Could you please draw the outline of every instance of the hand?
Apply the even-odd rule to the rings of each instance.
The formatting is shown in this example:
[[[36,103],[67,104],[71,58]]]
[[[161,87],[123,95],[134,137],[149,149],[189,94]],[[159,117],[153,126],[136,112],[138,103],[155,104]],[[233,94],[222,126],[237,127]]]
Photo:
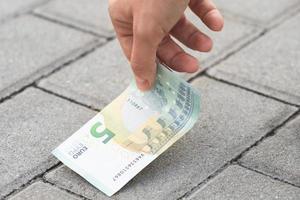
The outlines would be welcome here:
[[[205,52],[209,51],[212,47],[212,40],[206,35],[196,28],[184,15],[185,9],[189,6],[194,13],[213,31],[220,31],[223,26],[223,18],[211,0],[110,0],[109,5],[109,11],[117,36],[125,55],[130,62],[134,73],[137,85],[140,90],[149,90],[155,82],[156,70],[156,58],[170,67],[179,72],[196,72],[199,66],[197,59],[188,54],[181,48],[177,45],[171,37],[172,36],[189,48],[200,51]]]

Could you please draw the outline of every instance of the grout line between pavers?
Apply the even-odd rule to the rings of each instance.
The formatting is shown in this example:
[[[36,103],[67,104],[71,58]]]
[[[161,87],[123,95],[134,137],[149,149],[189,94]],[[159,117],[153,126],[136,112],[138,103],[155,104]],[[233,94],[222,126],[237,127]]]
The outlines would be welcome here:
[[[274,16],[275,20],[274,19],[266,21],[260,21],[256,19],[244,15],[239,13],[234,13],[236,12],[225,9],[221,9],[221,11],[223,11],[227,13],[231,16],[235,18],[239,18],[236,20],[243,22],[244,22],[253,26],[255,26],[259,28],[270,29],[281,24],[284,21],[295,15],[300,9],[300,3],[298,2],[284,9],[278,13]]]
[[[7,22],[15,19],[23,15],[28,14],[38,7],[42,6],[42,5],[46,4],[52,0],[44,0],[39,2],[33,3],[32,4],[28,6],[25,6],[21,9],[23,10],[19,10],[13,13],[6,16],[2,19],[0,19],[0,25],[1,25]]]
[[[252,171],[259,174],[266,176],[274,180],[290,185],[294,187],[300,188],[300,186],[299,186],[295,184],[285,180],[278,177],[275,177],[271,175],[265,173],[259,170],[251,168],[251,167],[246,166],[239,162],[236,163],[236,164],[250,171]]]
[[[100,42],[102,41],[96,40],[94,41],[82,48],[86,49],[84,51],[78,52],[73,53],[67,56],[67,58],[63,58],[66,60],[58,61],[61,59],[59,59],[53,62],[58,62],[57,67],[55,67],[44,74],[38,75],[37,78],[36,78],[19,88],[12,92],[6,96],[2,97],[0,97],[0,104],[6,101],[7,100],[11,99],[15,96],[23,91],[28,88],[35,85],[37,82],[43,79],[48,77],[53,74],[69,65],[79,60],[93,52],[100,47],[105,44],[105,42],[103,43]],[[93,45],[94,42],[96,42],[96,45]],[[42,70],[45,68],[49,68],[48,67],[44,67]]]
[[[100,112],[101,110],[92,106],[86,104],[73,99],[68,97],[54,92],[43,87],[39,86],[35,84],[32,86],[42,91],[55,96],[63,99],[73,103],[87,108],[97,112]]]
[[[228,161],[214,172],[212,173],[205,179],[199,183],[177,199],[178,200],[186,199],[187,198],[194,194],[197,191],[202,188],[203,184],[204,185],[211,180],[221,173],[229,166],[232,164],[234,164],[248,152],[254,147],[258,145],[267,138],[268,138],[275,135],[279,129],[286,125],[289,122],[296,118],[300,113],[300,109],[298,109],[298,110],[285,119],[283,122],[276,126],[264,135],[259,139],[239,153],[239,154],[230,160]]]
[[[298,2],[285,9],[278,14],[278,16],[274,16],[279,18],[273,23],[272,22],[270,26],[266,26],[267,30],[275,28],[281,24],[285,21],[296,15],[297,15],[300,10],[300,3]],[[284,13],[289,13],[287,14]]]
[[[11,99],[17,95],[18,94],[22,92],[26,89],[34,85],[34,83],[29,83],[31,84],[27,84],[17,90],[6,96],[1,98],[0,96],[0,104],[6,101]]]
[[[60,163],[59,161],[58,163],[53,165],[44,171],[36,175],[25,183],[18,187],[19,188],[14,189],[9,193],[7,195],[3,196],[3,199],[7,199],[15,195],[29,187],[30,185],[38,181],[42,180],[43,175],[48,172],[62,165],[61,161]]]
[[[53,23],[59,24],[59,25],[67,27],[78,31],[92,35],[98,37],[103,38],[108,40],[108,41],[113,39],[116,37],[114,36],[108,36],[104,34],[103,35],[99,33],[94,32],[80,27],[78,26],[73,25],[69,23],[52,18],[33,11],[32,11],[29,13],[33,16],[43,20],[49,21]]]
[[[207,77],[208,78],[228,85],[233,86],[240,89],[245,90],[249,92],[251,92],[264,97],[277,101],[285,104],[299,108],[300,106],[300,105],[289,102],[276,97],[271,95],[266,94],[262,92],[257,91],[239,84],[234,83],[223,79],[220,79],[214,76],[209,75],[207,72],[204,72],[203,76]]]
[[[198,73],[188,79],[189,83],[190,82],[198,78],[201,74],[205,73],[210,69],[226,60],[237,53],[238,52],[243,49],[257,40],[265,34],[266,34],[267,30],[266,29],[262,29],[258,34],[244,43],[237,47],[233,51],[229,52],[222,57],[221,57],[208,65],[208,66]],[[254,32],[253,34],[255,34]]]
[[[106,42],[102,42],[98,40],[95,40],[96,45],[94,45],[90,47],[78,55],[77,55],[72,58],[67,59],[66,61],[60,64],[60,66],[54,69],[50,72],[44,75],[42,75],[33,82],[37,82],[43,79],[48,77],[64,68],[81,59],[85,57],[93,52],[97,49],[106,44],[107,40]]]
[[[60,190],[64,191],[70,194],[78,197],[84,200],[93,200],[91,199],[90,199],[84,196],[71,191],[71,190],[66,189],[57,185],[55,185],[55,184],[48,181],[43,178],[41,180],[42,182],[50,185],[54,187],[59,189]]]
[[[279,18],[278,22],[269,27],[257,27],[257,29],[261,28],[262,30],[259,34],[252,38],[248,41],[243,44],[239,47],[237,47],[234,51],[230,52],[226,55],[218,59],[210,64],[204,69],[197,74],[196,74],[188,79],[188,81],[192,81],[197,78],[198,78],[198,76],[204,73],[210,69],[226,60],[237,53],[238,52],[254,42],[266,34],[270,32],[274,29],[279,26],[286,21],[291,18],[298,14],[298,13],[300,10],[300,5],[296,4],[296,8],[290,14],[286,15],[280,19]],[[229,14],[233,14],[231,13],[229,12]]]
[[[281,99],[274,96],[265,94],[262,92],[257,91],[246,87],[239,84],[234,83],[227,80],[217,78],[217,77],[210,75],[206,72],[210,69],[226,60],[248,46],[249,45],[253,43],[260,38],[266,34],[267,34],[277,27],[281,25],[283,23],[296,15],[297,15],[300,10],[300,4],[295,4],[296,8],[288,15],[285,15],[279,19],[277,23],[273,24],[273,25],[262,30],[262,32],[248,41],[243,44],[235,50],[220,58],[208,65],[208,67],[207,67],[197,74],[196,74],[188,79],[188,82],[191,82],[200,77],[204,75],[205,76],[218,81],[246,90],[257,94],[266,97],[280,102],[286,104],[300,108],[300,105],[291,103],[287,101]]]

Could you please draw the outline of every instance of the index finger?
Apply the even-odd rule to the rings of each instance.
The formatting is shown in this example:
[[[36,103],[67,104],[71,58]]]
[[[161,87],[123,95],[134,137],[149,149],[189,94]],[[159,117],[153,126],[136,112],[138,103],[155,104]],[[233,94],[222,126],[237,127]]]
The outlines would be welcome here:
[[[130,63],[133,70],[138,88],[144,91],[151,89],[151,88],[155,81],[156,73],[156,53],[158,46],[164,35],[155,25],[151,25],[151,22],[147,21],[147,24],[143,23],[134,23],[133,32],[133,42]]]
[[[211,0],[191,0],[189,4],[190,9],[203,21],[203,23],[207,25],[207,27],[214,31],[218,31],[222,30],[224,23],[223,17],[222,16],[219,11]]]

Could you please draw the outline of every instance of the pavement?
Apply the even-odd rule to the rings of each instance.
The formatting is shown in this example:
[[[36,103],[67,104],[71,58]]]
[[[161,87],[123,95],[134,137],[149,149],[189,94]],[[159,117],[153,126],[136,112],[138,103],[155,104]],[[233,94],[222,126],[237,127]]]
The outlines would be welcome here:
[[[183,76],[201,93],[201,116],[194,128],[139,174],[114,196],[109,198],[62,164],[49,152],[78,129],[118,95],[126,87],[132,76],[128,63],[122,53],[113,31],[107,12],[107,0],[1,0],[0,5],[0,120],[0,199],[115,199],[119,200],[156,199],[216,199],[220,200],[233,199],[268,199],[300,200],[300,4],[299,0],[254,0],[250,1],[234,0],[214,0],[225,16],[224,32],[212,33],[188,11],[187,16],[205,32],[212,36],[215,42],[214,50],[209,53],[200,53],[188,51],[199,59],[202,65],[202,70],[196,73]]]

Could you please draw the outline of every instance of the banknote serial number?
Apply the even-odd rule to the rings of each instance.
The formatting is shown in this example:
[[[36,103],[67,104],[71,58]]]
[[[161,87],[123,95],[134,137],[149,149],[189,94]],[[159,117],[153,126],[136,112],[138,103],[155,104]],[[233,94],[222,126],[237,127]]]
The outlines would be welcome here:
[[[134,159],[130,162],[121,170],[117,173],[116,174],[113,178],[113,180],[114,182],[118,180],[121,177],[129,170],[141,160],[144,155],[142,152],[141,154]]]
[[[138,110],[142,110],[144,108],[132,99],[130,98],[129,98],[128,97],[127,102]]]

